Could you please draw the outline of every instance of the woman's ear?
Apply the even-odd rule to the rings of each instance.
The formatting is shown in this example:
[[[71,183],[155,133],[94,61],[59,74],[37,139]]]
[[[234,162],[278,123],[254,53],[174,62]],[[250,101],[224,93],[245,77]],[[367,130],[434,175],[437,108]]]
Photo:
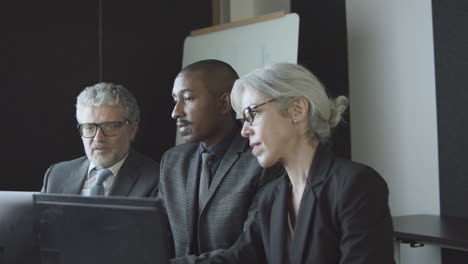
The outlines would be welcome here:
[[[295,99],[292,103],[292,104],[288,110],[290,115],[293,120],[301,121],[307,118],[310,106],[308,100],[303,97],[302,97]]]
[[[230,112],[232,108],[230,98],[230,93],[228,92],[224,92],[226,93],[221,94],[219,98],[219,110],[221,114],[223,114],[230,113]]]

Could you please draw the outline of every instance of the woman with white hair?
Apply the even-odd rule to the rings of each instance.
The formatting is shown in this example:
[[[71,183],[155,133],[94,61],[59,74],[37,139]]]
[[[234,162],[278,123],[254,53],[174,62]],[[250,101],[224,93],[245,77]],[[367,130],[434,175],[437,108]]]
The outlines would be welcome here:
[[[305,68],[297,64],[279,63],[258,69],[236,81],[231,96],[234,108],[238,113],[242,113],[245,121],[241,132],[243,136],[249,138],[253,153],[262,167],[267,168],[279,162],[285,167],[286,174],[267,186],[260,198],[257,219],[244,232],[234,246],[222,253],[209,259],[207,263],[278,263],[345,264],[354,263],[382,264],[393,263],[393,233],[392,220],[388,204],[388,188],[382,177],[373,169],[365,165],[336,157],[329,149],[327,145],[331,130],[341,121],[341,116],[347,107],[348,101],[346,97],[340,96],[333,100],[328,97],[323,86],[317,78]]]

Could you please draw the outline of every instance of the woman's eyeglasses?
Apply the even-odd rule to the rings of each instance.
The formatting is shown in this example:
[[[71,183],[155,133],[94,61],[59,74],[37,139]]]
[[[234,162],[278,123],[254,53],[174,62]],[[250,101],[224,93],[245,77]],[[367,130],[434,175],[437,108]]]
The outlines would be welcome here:
[[[255,109],[257,109],[259,107],[274,101],[277,99],[272,99],[270,100],[252,107],[250,106],[246,107],[243,111],[243,116],[244,122],[248,122],[251,126],[253,123],[256,112]]]

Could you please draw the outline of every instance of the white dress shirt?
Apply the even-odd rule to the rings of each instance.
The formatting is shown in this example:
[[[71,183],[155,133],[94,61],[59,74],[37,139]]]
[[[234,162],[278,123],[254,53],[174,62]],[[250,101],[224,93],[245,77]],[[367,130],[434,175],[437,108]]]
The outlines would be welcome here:
[[[103,184],[104,186],[105,196],[108,196],[111,189],[118,173],[121,167],[126,159],[128,155],[115,164],[110,167],[109,167],[105,169],[109,169],[112,173],[112,175],[110,176],[105,180]],[[88,174],[82,189],[81,192],[82,195],[89,196],[89,194],[91,187],[95,180],[96,174],[97,174],[95,169],[96,167],[91,161],[88,170]]]

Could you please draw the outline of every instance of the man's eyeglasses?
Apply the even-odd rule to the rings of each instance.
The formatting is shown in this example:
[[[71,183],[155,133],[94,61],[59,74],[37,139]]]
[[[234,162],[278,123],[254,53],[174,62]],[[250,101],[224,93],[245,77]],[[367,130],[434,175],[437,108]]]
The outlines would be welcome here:
[[[85,138],[92,138],[96,135],[98,128],[100,128],[102,133],[106,136],[109,137],[115,136],[119,134],[120,127],[124,125],[131,123],[127,120],[124,121],[116,121],[106,122],[98,124],[94,123],[90,123],[78,124],[77,127],[79,131],[81,136]]]
[[[244,122],[248,122],[251,126],[253,124],[254,118],[256,114],[255,108],[256,109],[259,107],[274,101],[277,99],[272,99],[270,100],[252,107],[249,106],[247,107],[243,110],[243,114]]]

